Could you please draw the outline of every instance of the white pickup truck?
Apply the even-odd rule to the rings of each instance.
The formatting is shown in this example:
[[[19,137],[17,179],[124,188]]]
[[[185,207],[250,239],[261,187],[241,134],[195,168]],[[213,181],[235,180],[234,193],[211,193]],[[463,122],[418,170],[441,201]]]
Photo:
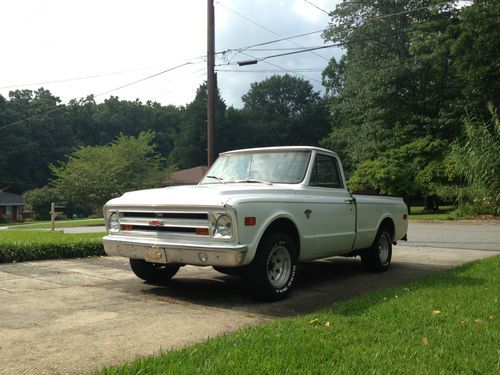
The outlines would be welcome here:
[[[401,198],[369,195],[351,195],[347,188],[341,162],[335,153],[321,148],[297,146],[248,149],[222,153],[198,185],[171,187],[130,192],[109,201],[104,208],[107,234],[103,239],[105,251],[108,255],[129,257],[132,270],[142,280],[162,283],[171,279],[182,265],[212,266],[221,273],[243,275],[251,292],[264,299],[276,301],[287,296],[294,282],[297,262],[337,256],[361,256],[362,263],[371,271],[386,271],[390,265],[393,245],[397,240],[406,239],[407,227],[407,207]]]

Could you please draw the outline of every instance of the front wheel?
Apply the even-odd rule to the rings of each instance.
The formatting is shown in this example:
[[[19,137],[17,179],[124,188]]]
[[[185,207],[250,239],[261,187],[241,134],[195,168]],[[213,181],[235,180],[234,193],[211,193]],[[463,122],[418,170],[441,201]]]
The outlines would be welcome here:
[[[286,298],[292,287],[295,278],[296,268],[297,249],[295,244],[291,238],[285,233],[277,232],[266,236],[259,246],[256,256],[246,272],[246,281],[251,291],[259,298],[270,301],[277,301]]]
[[[362,262],[366,269],[371,271],[382,272],[387,271],[390,265],[392,257],[392,236],[390,232],[387,228],[382,227],[379,230],[371,247],[363,252],[361,255]]]
[[[130,265],[132,270],[137,277],[148,282],[160,283],[169,281],[179,270],[180,266],[176,264],[171,264],[149,263],[144,260],[140,259],[134,259],[130,258]]]

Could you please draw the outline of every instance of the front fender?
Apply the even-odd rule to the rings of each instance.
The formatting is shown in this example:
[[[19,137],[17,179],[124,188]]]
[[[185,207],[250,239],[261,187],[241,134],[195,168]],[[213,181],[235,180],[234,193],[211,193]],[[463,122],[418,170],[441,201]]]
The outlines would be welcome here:
[[[303,204],[299,203],[289,205],[288,209],[283,209],[281,204],[279,208],[273,204],[268,203],[257,206],[253,204],[239,206],[237,210],[239,236],[240,244],[247,246],[248,250],[244,263],[247,264],[251,263],[255,255],[260,242],[262,238],[271,225],[278,220],[283,219],[290,221],[295,227],[297,231],[299,240],[298,248],[302,251],[311,247],[314,240],[314,230],[312,222],[303,213]],[[256,217],[256,225],[247,227],[244,223],[245,217]]]

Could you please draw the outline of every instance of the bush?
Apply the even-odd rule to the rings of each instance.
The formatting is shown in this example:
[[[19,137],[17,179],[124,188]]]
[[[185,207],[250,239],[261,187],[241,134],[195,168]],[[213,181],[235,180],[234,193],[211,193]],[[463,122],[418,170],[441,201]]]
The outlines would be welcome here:
[[[454,189],[456,195],[461,206],[472,214],[487,214],[500,215],[500,152],[500,119],[494,109],[490,107],[491,118],[487,122],[483,118],[468,116],[465,120],[465,137],[462,142],[458,142],[453,145],[450,153],[446,159],[448,176],[458,182]]]
[[[103,233],[65,234],[61,232],[18,230],[5,230],[0,232],[0,263],[67,258],[71,258],[106,255],[101,240]]]

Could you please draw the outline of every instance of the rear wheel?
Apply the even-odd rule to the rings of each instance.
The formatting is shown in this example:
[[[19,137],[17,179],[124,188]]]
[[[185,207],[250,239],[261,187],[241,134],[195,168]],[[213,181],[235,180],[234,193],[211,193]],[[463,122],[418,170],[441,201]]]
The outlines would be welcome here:
[[[387,271],[390,265],[392,257],[392,236],[390,231],[385,227],[380,228],[372,245],[369,249],[365,250],[361,255],[362,262],[367,270],[381,272]]]
[[[251,291],[259,298],[270,301],[276,301],[286,298],[292,287],[295,278],[297,251],[296,245],[288,235],[280,232],[276,232],[266,236],[262,241],[258,248],[256,256],[246,272],[246,281]]]
[[[180,266],[176,264],[171,264],[149,263],[144,260],[140,259],[130,259],[130,265],[132,270],[136,276],[145,281],[158,283],[165,282],[169,281],[179,270]]]

